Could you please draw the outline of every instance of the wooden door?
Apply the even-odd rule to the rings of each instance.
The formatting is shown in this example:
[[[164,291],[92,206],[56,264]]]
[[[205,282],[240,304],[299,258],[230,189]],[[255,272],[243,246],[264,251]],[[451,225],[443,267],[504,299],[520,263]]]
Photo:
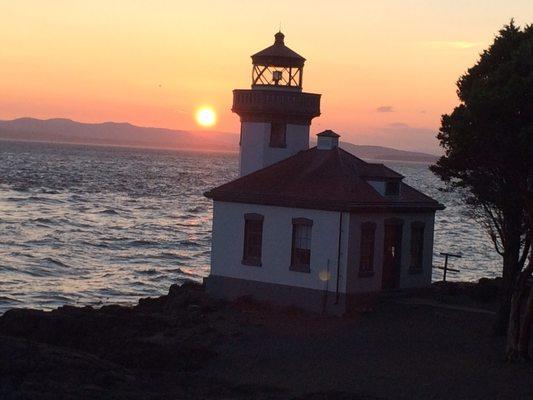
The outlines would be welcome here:
[[[382,281],[382,289],[388,290],[393,289],[397,289],[399,285],[401,258],[402,232],[402,225],[397,223],[386,223],[384,228],[384,249],[383,258]]]

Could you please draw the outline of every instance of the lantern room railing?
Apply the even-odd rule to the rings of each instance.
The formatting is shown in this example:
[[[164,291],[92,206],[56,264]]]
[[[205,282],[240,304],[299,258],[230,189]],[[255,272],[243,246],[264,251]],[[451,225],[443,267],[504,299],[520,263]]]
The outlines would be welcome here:
[[[284,91],[260,90],[234,90],[232,111],[239,114],[256,113],[261,113],[295,115],[307,116],[311,118],[320,115],[320,94]]]

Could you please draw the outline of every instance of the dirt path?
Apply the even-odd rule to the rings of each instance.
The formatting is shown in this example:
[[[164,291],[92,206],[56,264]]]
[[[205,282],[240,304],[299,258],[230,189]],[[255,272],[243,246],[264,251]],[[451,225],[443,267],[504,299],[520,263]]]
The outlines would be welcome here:
[[[202,373],[239,385],[261,385],[278,388],[294,396],[303,396],[319,392],[352,394],[353,398],[422,399],[430,398],[441,399],[533,398],[533,370],[529,366],[504,364],[502,355],[503,340],[488,336],[493,317],[489,314],[457,309],[453,307],[437,308],[414,304],[399,304],[388,301],[372,312],[351,319],[303,318],[281,318],[277,315],[263,315],[251,321],[260,325],[233,342],[226,342],[218,351],[219,355]]]

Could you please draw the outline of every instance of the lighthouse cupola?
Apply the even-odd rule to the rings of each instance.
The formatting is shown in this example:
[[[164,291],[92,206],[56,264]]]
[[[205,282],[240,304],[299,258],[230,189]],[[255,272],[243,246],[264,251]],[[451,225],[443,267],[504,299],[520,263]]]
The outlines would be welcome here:
[[[253,65],[252,76],[252,89],[276,89],[302,91],[303,67],[306,59],[286,46],[284,42],[284,34],[280,32],[275,34],[275,41],[273,45],[251,56]]]
[[[320,115],[320,94],[302,92],[303,72],[305,58],[286,46],[284,33],[278,32],[275,36],[274,44],[252,55],[252,82],[251,89],[237,89],[233,91],[233,102],[232,111],[239,115],[241,123],[240,146],[240,175],[243,176],[278,162],[308,148],[310,126],[312,119]]]

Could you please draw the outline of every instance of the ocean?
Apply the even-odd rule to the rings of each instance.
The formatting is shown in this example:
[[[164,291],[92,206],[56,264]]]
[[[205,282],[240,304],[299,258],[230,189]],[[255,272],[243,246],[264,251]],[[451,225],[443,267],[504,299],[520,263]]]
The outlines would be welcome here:
[[[189,279],[200,281],[209,273],[212,204],[202,195],[205,191],[237,176],[238,159],[235,154],[210,153],[22,142],[0,141],[0,313],[14,307],[50,309],[66,304],[74,305],[133,304],[141,297],[156,296],[166,293],[170,285]],[[478,224],[469,217],[459,195],[441,190],[445,187],[428,169],[428,164],[397,162],[384,163],[404,175],[407,183],[442,202],[448,208],[436,215],[434,266],[442,266],[444,261],[439,252],[461,253],[463,258],[451,260],[451,266],[461,272],[447,275],[449,280],[475,281],[482,277],[494,277],[499,275],[501,261],[488,237]],[[433,280],[442,280],[442,271],[434,268]]]

